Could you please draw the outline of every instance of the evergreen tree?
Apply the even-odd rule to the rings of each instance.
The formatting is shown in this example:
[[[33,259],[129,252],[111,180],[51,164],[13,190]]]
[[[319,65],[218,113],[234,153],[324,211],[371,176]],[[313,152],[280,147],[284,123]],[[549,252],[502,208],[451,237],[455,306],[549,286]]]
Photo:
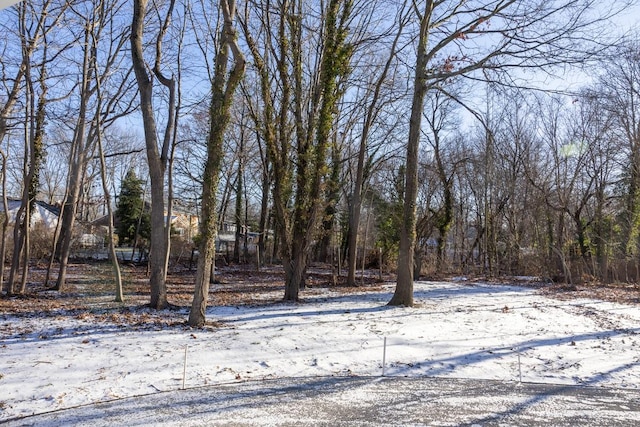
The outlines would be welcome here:
[[[135,240],[136,235],[136,231],[138,231],[139,236],[148,239],[150,235],[150,218],[149,213],[144,211],[143,190],[142,180],[137,177],[134,171],[130,169],[122,182],[116,213],[116,217],[118,222],[117,229],[120,244],[131,243]]]

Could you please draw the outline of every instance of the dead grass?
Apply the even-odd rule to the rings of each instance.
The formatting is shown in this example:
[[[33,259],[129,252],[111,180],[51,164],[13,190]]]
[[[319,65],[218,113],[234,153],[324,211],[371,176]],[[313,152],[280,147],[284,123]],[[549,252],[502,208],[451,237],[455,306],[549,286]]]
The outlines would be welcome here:
[[[147,307],[149,300],[149,286],[145,266],[121,265],[125,303],[116,303],[111,267],[106,263],[85,264],[73,264],[69,266],[66,288],[61,292],[50,290],[55,281],[50,281],[49,287],[44,285],[46,271],[41,266],[30,269],[26,294],[0,298],[0,316],[7,315],[30,317],[47,317],[70,316],[85,322],[102,323],[138,328],[150,328],[184,324],[185,314],[191,305],[195,280],[195,272],[183,267],[174,268],[168,275],[167,282],[168,301],[172,305],[169,309],[158,312]],[[218,306],[267,305],[281,301],[284,294],[284,274],[281,267],[269,267],[256,271],[255,267],[245,266],[227,266],[219,269],[216,274],[216,283],[210,286],[209,304]],[[381,290],[381,283],[375,276],[365,277],[364,285],[356,288],[346,287],[344,278],[339,278],[335,284],[331,269],[313,268],[308,275],[305,295],[321,294],[321,289],[329,287],[338,292],[345,293]]]
[[[548,296],[563,300],[575,299],[580,298],[594,299],[630,305],[640,305],[640,284],[635,284],[617,283],[611,284],[590,283],[582,285],[577,285],[569,287],[561,284],[557,284],[545,287],[540,290]]]
[[[26,294],[0,298],[0,315],[31,316],[74,316],[81,320],[133,327],[145,328],[184,324],[185,315],[191,303],[195,281],[194,272],[182,267],[174,268],[168,276],[168,299],[172,308],[159,312],[148,308],[149,289],[145,266],[123,265],[122,269],[125,303],[114,303],[114,287],[110,265],[104,263],[72,264],[69,269],[67,288],[62,292],[55,292],[44,286],[45,269],[36,267],[31,269]],[[280,302],[284,294],[284,274],[281,267],[268,267],[258,271],[252,266],[226,266],[216,272],[217,283],[210,286],[209,304],[218,306],[267,305]],[[537,288],[545,295],[559,299],[590,298],[632,305],[640,305],[640,284],[604,284],[590,283],[571,288],[564,286],[533,281],[525,282],[505,278],[494,282],[498,284],[515,284]],[[347,287],[345,276],[338,277],[327,265],[310,268],[303,296],[322,294],[327,288],[339,293],[380,292],[384,283],[393,282],[394,278],[389,274],[380,279],[375,271],[366,277],[361,287]]]

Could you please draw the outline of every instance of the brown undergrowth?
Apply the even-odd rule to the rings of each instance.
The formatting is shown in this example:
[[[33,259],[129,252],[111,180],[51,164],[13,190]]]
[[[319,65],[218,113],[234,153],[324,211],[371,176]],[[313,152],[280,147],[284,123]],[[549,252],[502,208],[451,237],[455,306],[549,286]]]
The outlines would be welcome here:
[[[167,277],[167,295],[170,306],[167,310],[155,311],[147,307],[149,296],[149,284],[145,267],[128,264],[121,266],[125,299],[124,303],[116,303],[112,273],[109,265],[105,263],[70,264],[66,288],[61,292],[51,290],[54,281],[50,281],[50,286],[44,285],[46,271],[36,266],[30,270],[25,294],[11,296],[3,295],[0,299],[0,317],[8,315],[23,317],[73,317],[82,322],[104,323],[132,327],[165,327],[171,325],[183,325],[192,299],[196,272],[182,266],[173,267]],[[210,287],[209,304],[220,306],[261,305],[278,303],[284,294],[284,274],[281,267],[267,267],[256,270],[255,266],[225,266],[217,270],[214,283]],[[358,281],[363,285],[354,288],[346,287],[344,277],[338,277],[331,269],[320,266],[309,270],[303,297],[320,294],[330,287],[334,292],[345,293],[380,291],[383,280],[393,280],[389,275],[380,280],[374,273]]]
[[[149,287],[145,266],[123,265],[122,272],[125,297],[125,303],[116,303],[110,266],[105,263],[88,263],[84,264],[72,264],[69,269],[67,287],[63,292],[53,291],[44,285],[45,269],[36,267],[30,269],[26,294],[0,298],[0,316],[50,317],[71,316],[83,321],[112,324],[130,327],[165,327],[169,325],[183,325],[191,302],[194,285],[194,271],[182,266],[172,268],[167,278],[170,309],[159,311],[148,309]],[[281,267],[271,266],[256,270],[255,266],[224,266],[216,272],[216,283],[210,286],[209,304],[218,306],[267,305],[280,302],[284,294],[284,274]],[[640,284],[599,284],[593,282],[571,287],[518,278],[503,278],[499,280],[475,279],[467,282],[481,281],[494,283],[498,285],[516,285],[533,287],[546,296],[562,299],[588,298],[634,305],[640,304]],[[315,266],[309,270],[305,290],[301,293],[302,299],[322,294],[329,290],[338,293],[380,292],[384,283],[394,283],[393,275],[378,276],[378,272],[371,271],[362,279],[358,278],[359,287],[347,287],[344,275],[340,276],[328,266]]]

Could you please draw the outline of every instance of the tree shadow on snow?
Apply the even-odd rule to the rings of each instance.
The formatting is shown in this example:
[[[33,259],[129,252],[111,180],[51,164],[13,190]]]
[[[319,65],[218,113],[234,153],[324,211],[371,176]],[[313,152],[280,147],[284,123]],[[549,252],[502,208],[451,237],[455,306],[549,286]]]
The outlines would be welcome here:
[[[427,370],[429,376],[439,376],[451,374],[458,368],[462,366],[484,363],[488,361],[505,357],[517,357],[518,353],[535,348],[561,346],[576,346],[578,343],[593,340],[600,340],[620,336],[634,335],[640,333],[640,328],[635,328],[631,329],[620,329],[565,336],[556,338],[547,338],[524,341],[510,346],[488,348],[473,352],[447,357],[434,359],[426,361],[401,369],[387,369],[387,376],[403,376],[408,374],[417,367],[423,370]],[[599,376],[600,380],[604,379],[607,376],[604,374]],[[586,383],[596,381],[593,379],[583,382]]]
[[[44,421],[52,425],[90,425],[99,420],[101,425],[119,425],[125,421],[128,426],[153,424],[160,421],[165,425],[185,423],[185,419],[197,420],[207,414],[216,413],[220,416],[229,415],[246,410],[265,415],[272,413],[286,401],[293,399],[301,400],[308,396],[343,392],[367,384],[371,378],[337,377],[307,377],[296,379],[252,381],[245,383],[234,383],[219,385],[212,385],[184,390],[171,390],[95,403],[39,414],[9,419],[1,422],[21,421],[35,426]]]

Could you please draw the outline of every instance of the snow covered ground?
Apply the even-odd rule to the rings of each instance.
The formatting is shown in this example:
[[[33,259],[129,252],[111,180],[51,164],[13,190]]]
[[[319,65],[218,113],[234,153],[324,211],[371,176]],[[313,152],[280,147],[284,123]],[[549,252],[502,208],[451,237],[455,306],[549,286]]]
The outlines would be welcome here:
[[[585,299],[564,301],[549,298],[532,288],[458,282],[417,282],[415,288],[416,306],[412,308],[386,307],[393,291],[393,284],[382,286],[377,291],[353,292],[325,288],[304,291],[302,304],[273,303],[234,307],[210,307],[208,317],[215,325],[199,331],[183,326],[187,311],[169,311],[161,313],[166,325],[155,323],[150,327],[113,323],[108,315],[58,313],[17,317],[6,313],[0,315],[0,421],[31,414],[124,397],[245,380],[326,376],[425,376],[568,384],[640,389],[640,311],[639,307]]]

